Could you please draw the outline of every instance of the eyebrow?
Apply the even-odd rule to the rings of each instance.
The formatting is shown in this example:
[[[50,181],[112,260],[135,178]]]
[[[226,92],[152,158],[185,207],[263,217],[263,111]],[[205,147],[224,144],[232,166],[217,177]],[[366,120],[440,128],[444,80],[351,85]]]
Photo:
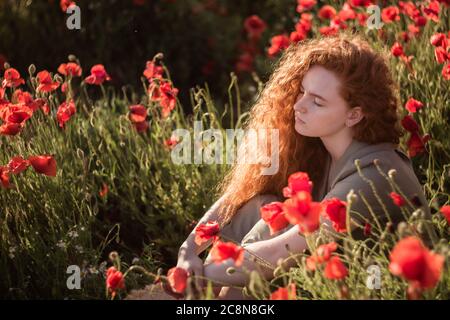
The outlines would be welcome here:
[[[323,101],[328,102],[325,98],[315,93],[310,92],[310,94],[321,99],[321,100],[325,100]],[[304,89],[304,88],[302,84],[301,85],[301,89],[305,90]]]

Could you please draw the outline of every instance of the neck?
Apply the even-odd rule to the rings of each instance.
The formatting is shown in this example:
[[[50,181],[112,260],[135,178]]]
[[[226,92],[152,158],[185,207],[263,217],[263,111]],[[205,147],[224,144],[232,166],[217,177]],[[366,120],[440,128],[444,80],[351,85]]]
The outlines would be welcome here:
[[[329,153],[332,159],[332,163],[336,163],[342,156],[353,140],[352,136],[350,132],[346,130],[342,130],[342,131],[332,136],[321,137],[322,142]]]

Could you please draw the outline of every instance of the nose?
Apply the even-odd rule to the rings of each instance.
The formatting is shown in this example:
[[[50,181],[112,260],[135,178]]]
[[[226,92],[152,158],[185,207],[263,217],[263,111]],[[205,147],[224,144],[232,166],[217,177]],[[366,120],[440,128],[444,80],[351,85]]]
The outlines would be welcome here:
[[[300,100],[294,105],[294,109],[295,111],[303,114],[304,113],[307,111],[306,108]]]

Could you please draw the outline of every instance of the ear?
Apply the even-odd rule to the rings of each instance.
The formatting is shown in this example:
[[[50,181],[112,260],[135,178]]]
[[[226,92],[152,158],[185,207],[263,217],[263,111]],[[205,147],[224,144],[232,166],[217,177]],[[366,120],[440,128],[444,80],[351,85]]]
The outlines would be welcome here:
[[[364,117],[364,115],[361,107],[358,106],[353,108],[347,112],[346,126],[349,127],[351,127],[355,125],[361,121]]]

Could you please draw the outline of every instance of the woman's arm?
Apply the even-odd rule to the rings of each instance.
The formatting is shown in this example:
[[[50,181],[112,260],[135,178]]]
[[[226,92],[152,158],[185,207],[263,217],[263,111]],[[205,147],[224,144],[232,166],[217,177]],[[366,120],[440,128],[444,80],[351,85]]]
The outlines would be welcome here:
[[[300,234],[296,225],[287,231],[271,239],[250,243],[243,246],[245,250],[244,261],[240,267],[236,267],[233,260],[229,259],[219,264],[213,263],[204,265],[204,276],[213,282],[218,282],[224,285],[224,283],[230,286],[244,286],[248,284],[249,278],[248,273],[253,270],[257,270],[265,279],[269,279],[273,278],[273,270],[270,269],[250,260],[251,255],[247,251],[247,250],[255,254],[268,262],[276,268],[279,259],[285,259],[290,256],[290,252],[295,254],[303,252],[307,249],[307,244],[305,238]],[[289,259],[282,265],[287,268],[296,265],[296,259]],[[230,275],[226,272],[229,267],[233,267],[236,271]],[[290,249],[287,250],[286,246]]]
[[[198,255],[211,245],[212,241],[211,239],[199,246],[195,242],[195,230],[198,226],[203,224],[210,220],[219,222],[218,209],[225,197],[225,194],[215,202],[204,215],[199,221],[192,231],[180,247],[178,254],[179,259],[181,256],[185,257],[191,255]]]

